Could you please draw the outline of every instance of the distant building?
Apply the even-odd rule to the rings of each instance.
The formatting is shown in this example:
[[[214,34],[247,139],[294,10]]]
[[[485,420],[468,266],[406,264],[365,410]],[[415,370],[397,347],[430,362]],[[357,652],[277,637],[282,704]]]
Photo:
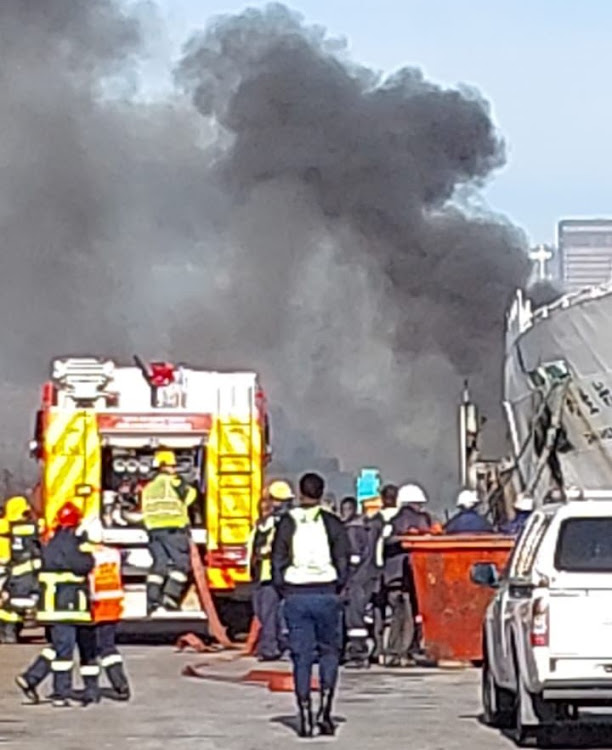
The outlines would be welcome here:
[[[558,225],[558,244],[561,269],[561,282],[566,292],[577,291],[585,287],[603,284],[612,281],[612,219],[573,219],[560,221]]]

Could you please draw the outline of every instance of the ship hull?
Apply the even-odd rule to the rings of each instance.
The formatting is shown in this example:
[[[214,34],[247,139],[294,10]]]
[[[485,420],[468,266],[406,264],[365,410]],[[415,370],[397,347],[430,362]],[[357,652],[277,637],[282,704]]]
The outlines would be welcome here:
[[[550,306],[533,311],[520,292],[508,316],[504,370],[504,399],[514,451],[523,487],[531,490],[537,500],[542,500],[560,478],[565,488],[572,486],[593,490],[612,490],[612,288],[588,290],[561,298]],[[550,438],[558,421],[558,429],[553,445],[546,446],[546,437]]]

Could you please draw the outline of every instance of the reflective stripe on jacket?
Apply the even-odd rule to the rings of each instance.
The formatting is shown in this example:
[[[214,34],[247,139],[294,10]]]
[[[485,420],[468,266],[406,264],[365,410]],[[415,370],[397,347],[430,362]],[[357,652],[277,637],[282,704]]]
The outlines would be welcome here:
[[[70,572],[50,572],[46,571],[40,573],[39,578],[42,594],[37,615],[38,621],[44,623],[54,623],[61,622],[72,623],[91,622],[91,617],[89,606],[89,597],[87,577],[76,575]]]
[[[198,496],[195,489],[189,486],[179,477],[164,473],[160,473],[143,488],[142,495],[142,509],[144,526],[148,530],[171,528],[185,528],[189,526],[189,518],[188,509]]]
[[[39,591],[37,575],[42,566],[41,555],[41,549],[38,536],[38,529],[35,522],[22,520],[13,522],[10,526],[10,559],[6,568],[7,577],[4,587],[9,599],[9,606],[21,610],[35,607]]]

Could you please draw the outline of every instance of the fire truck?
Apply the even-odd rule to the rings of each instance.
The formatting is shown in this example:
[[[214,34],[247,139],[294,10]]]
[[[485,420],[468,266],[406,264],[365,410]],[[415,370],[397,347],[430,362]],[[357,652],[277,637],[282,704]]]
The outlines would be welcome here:
[[[42,402],[36,416],[35,436],[30,448],[40,467],[39,492],[40,511],[47,528],[52,528],[58,508],[68,499],[78,498],[85,517],[99,516],[104,528],[104,541],[124,550],[126,591],[125,620],[147,619],[145,579],[151,562],[140,510],[140,490],[154,476],[153,456],[158,448],[174,450],[181,475],[199,492],[198,502],[192,506],[191,534],[205,567],[209,590],[233,595],[249,582],[247,549],[262,490],[264,469],[270,454],[268,421],[265,396],[255,372],[215,372],[162,362],[146,364],[136,356],[134,366],[123,366],[109,359],[90,357],[66,357],[53,360],[50,380],[42,386]],[[178,612],[161,613],[155,616],[195,620],[207,619],[192,586]]]

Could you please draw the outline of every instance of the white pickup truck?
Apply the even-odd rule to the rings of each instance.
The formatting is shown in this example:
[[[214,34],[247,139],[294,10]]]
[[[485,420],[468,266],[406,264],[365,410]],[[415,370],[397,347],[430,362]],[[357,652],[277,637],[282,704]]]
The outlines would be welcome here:
[[[496,593],[487,610],[483,627],[482,697],[484,720],[490,725],[510,730],[517,744],[522,745],[531,740],[545,744],[549,729],[559,722],[579,719],[579,707],[612,706],[612,493],[591,493],[585,499],[547,505],[533,513],[521,535],[505,571],[498,571],[490,562],[473,565],[471,576],[474,583],[495,588]]]

